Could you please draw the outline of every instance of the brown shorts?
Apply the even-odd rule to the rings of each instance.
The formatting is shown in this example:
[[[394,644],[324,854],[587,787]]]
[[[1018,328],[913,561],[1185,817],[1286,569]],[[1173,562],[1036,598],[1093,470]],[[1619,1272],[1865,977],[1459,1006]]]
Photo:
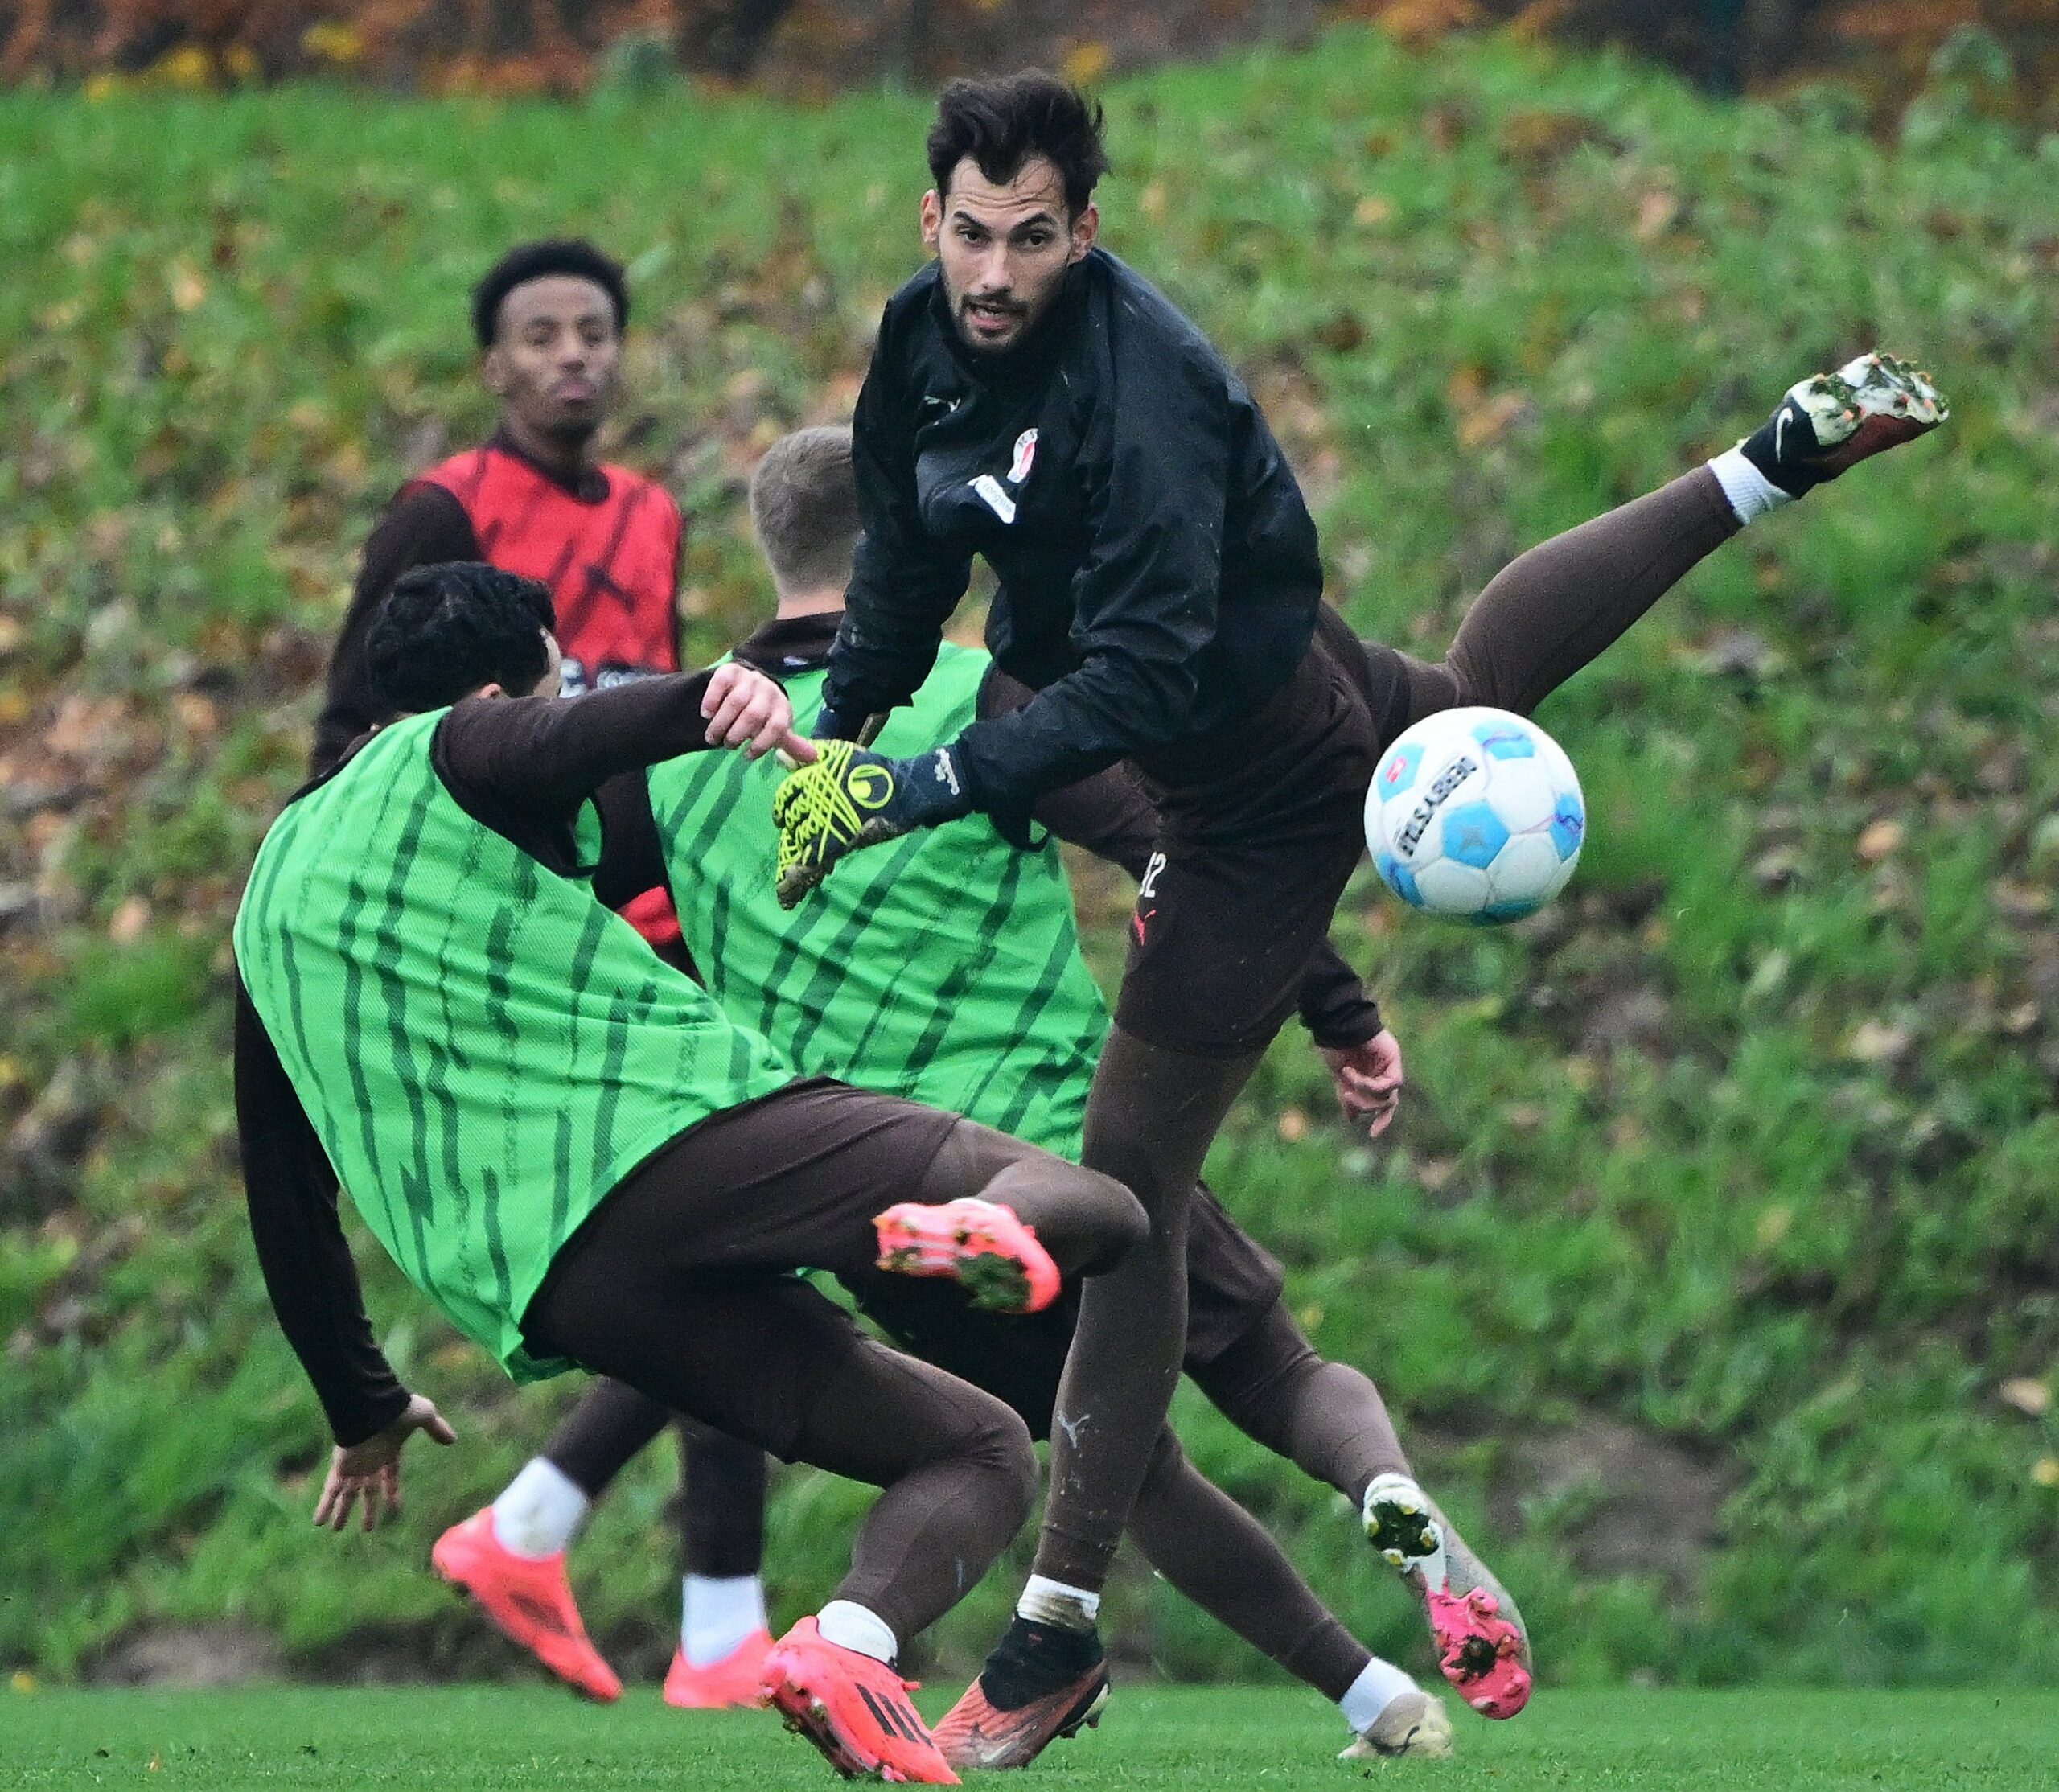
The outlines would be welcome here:
[[[664,1146],[616,1187],[594,1217],[614,1205],[638,1205],[643,1190],[665,1190],[667,1210],[680,1235],[670,1254],[676,1267],[696,1271],[869,1268],[878,1249],[872,1218],[889,1205],[910,1198],[960,1116],[824,1079],[812,1079],[713,1117]],[[576,1234],[560,1256],[577,1250],[582,1234]]]
[[[1022,1418],[1034,1438],[1046,1439],[1079,1310],[1076,1284],[1052,1307],[1037,1315],[1011,1317],[973,1309],[955,1284],[871,1272],[845,1279],[863,1313],[903,1348],[1004,1400]],[[1284,1273],[1277,1260],[1237,1225],[1205,1186],[1195,1191],[1188,1256],[1189,1329],[1184,1361],[1190,1374],[1205,1371],[1278,1306]]]
[[[796,1270],[817,1267],[859,1276],[872,1269],[878,1246],[872,1219],[885,1207],[914,1197],[959,1117],[825,1079],[812,1079],[717,1116],[669,1143],[615,1188],[561,1251],[524,1317],[524,1332],[540,1354],[565,1356],[620,1379],[675,1410],[791,1460],[805,1448],[802,1429],[824,1387],[865,1367],[858,1359],[881,1349]]]
[[[1337,901],[1364,849],[1363,804],[1377,759],[1378,726],[1365,647],[1325,605],[1308,651],[1286,687],[1252,714],[1211,736],[1138,762],[1161,810],[1161,830],[1137,898],[1116,1024],[1149,1045],[1207,1056],[1236,1057],[1261,1050],[1293,1012],[1308,961],[1329,932]]]

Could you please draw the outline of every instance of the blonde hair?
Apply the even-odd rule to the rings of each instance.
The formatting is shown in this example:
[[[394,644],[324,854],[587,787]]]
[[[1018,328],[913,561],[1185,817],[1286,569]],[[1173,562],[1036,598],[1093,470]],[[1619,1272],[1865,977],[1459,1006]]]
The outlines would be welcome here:
[[[750,512],[762,550],[781,589],[799,590],[848,584],[861,529],[852,454],[852,432],[848,426],[817,426],[788,434],[771,446],[754,473],[749,491]]]

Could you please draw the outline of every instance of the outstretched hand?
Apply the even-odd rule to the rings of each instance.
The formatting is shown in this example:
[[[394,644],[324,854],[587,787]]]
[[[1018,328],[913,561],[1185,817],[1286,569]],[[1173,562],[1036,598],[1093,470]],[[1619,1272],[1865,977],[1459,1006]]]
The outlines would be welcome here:
[[[791,707],[785,690],[775,681],[750,667],[733,661],[713,669],[701,709],[709,722],[705,737],[710,746],[739,749],[754,760],[776,750],[802,763],[814,758],[814,745],[794,732]]]
[[[339,1532],[346,1528],[354,1506],[363,1498],[364,1531],[368,1531],[401,1510],[400,1456],[409,1437],[418,1431],[446,1446],[455,1441],[455,1433],[429,1399],[415,1394],[401,1417],[375,1436],[349,1448],[337,1446],[314,1513],[314,1523]]]
[[[1355,1046],[1317,1048],[1330,1071],[1340,1108],[1347,1120],[1355,1124],[1367,1123],[1367,1137],[1378,1139],[1393,1121],[1405,1079],[1400,1046],[1391,1033],[1384,1029],[1369,1040]]]

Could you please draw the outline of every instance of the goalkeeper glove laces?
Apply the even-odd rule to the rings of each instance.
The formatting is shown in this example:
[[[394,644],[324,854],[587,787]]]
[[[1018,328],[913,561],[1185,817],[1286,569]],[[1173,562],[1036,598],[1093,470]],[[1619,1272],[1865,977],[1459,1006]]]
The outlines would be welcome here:
[[[821,742],[819,759],[791,773],[775,794],[773,815],[779,835],[777,893],[782,907],[791,908],[825,878],[836,861],[849,852],[965,816],[973,806],[955,748],[945,746],[914,758],[891,758],[840,739]]]

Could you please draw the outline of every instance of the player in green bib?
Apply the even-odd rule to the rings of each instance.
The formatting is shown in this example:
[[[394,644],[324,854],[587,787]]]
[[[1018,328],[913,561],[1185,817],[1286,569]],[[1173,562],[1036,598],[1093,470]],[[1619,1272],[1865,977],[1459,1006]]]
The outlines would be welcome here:
[[[670,890],[700,974],[727,1011],[807,1070],[958,1111],[1070,1157],[1079,1153],[1086,1096],[1109,1015],[1079,953],[1070,887],[1054,840],[1024,853],[980,819],[911,836],[903,852],[854,857],[824,888],[820,908],[782,909],[770,873],[771,766],[696,754],[603,787],[608,847],[595,886],[605,901],[653,886]],[[1317,1599],[1261,1527],[1192,1469],[1169,1432],[1161,1441],[1131,1534],[1165,1577],[1342,1708],[1363,1753],[1441,1753],[1450,1735],[1443,1709],[1401,1671],[1371,1656]],[[1318,1358],[1281,1301],[1282,1269],[1203,1192],[1192,1257],[1188,1371],[1234,1420],[1358,1502],[1381,1476],[1413,1480],[1376,1389],[1358,1372]],[[506,1630],[584,1688],[613,1681],[578,1622],[564,1552],[592,1501],[669,1417],[662,1406],[602,1382],[495,1502],[439,1542],[437,1564]],[[738,657],[783,680],[802,727],[812,717],[857,531],[848,431],[823,429],[785,438],[767,453],[751,487],[754,516],[779,594],[779,614],[738,649]],[[746,1702],[769,1638],[757,1572],[763,1528],[763,1457],[697,1429],[688,1432],[684,1625],[665,1696],[681,1707]],[[1038,1436],[1046,1433],[1076,1307],[1071,1297],[1034,1320],[989,1321],[938,1286],[902,1297],[896,1277],[845,1277],[865,1310],[899,1342],[1009,1401]],[[1156,819],[1136,785],[1114,773],[1050,799],[1038,813],[1046,827],[1142,873]],[[984,654],[947,645],[913,705],[890,721],[908,752],[952,734],[1011,692]],[[1342,1061],[1381,1023],[1348,966],[1326,953],[1302,995],[1310,1030]],[[557,1636],[539,1638],[532,1613],[557,1611]]]
[[[842,1769],[952,1782],[891,1666],[902,1642],[947,1609],[1018,1527],[1034,1490],[1034,1461],[1023,1424],[1000,1400],[871,1341],[794,1272],[802,1265],[953,1277],[991,1304],[1032,1311],[1056,1297],[1061,1276],[1104,1268],[1142,1233],[1141,1210],[1120,1185],[960,1118],[821,1079],[806,1079],[594,899],[590,873],[602,841],[592,796],[606,779],[713,746],[805,752],[779,685],[745,665],[638,683],[571,702],[528,694],[556,684],[548,590],[491,568],[460,563],[404,577],[372,626],[367,659],[383,712],[397,716],[291,800],[261,846],[236,923],[237,1116],[253,1234],[275,1310],[322,1399],[339,1443],[316,1515],[340,1529],[360,1498],[368,1528],[397,1502],[400,1452],[415,1430],[450,1441],[433,1404],[402,1388],[372,1338],[335,1204],[339,1183],[409,1280],[519,1380],[582,1365],[775,1453],[882,1486],[837,1597],[787,1637],[764,1663],[764,1691]]]

